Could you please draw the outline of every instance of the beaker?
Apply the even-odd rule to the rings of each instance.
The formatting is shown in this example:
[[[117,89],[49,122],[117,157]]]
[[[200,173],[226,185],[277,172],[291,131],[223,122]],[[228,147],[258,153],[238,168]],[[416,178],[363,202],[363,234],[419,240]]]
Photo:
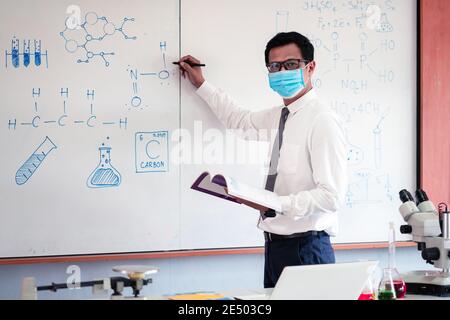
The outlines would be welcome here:
[[[121,182],[121,176],[119,172],[112,166],[110,154],[111,154],[111,148],[103,146],[99,148],[100,154],[100,162],[93,172],[92,172],[87,181],[88,187],[93,188],[99,188],[112,187],[119,186]]]

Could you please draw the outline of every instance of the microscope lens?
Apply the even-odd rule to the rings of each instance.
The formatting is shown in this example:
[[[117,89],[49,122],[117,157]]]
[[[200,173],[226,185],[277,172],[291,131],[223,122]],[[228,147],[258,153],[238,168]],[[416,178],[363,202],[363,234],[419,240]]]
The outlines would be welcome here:
[[[404,203],[405,203],[409,201],[414,201],[414,200],[411,194],[408,190],[404,189],[399,192],[400,200]]]
[[[415,192],[417,203],[421,203],[429,200],[429,199],[426,193],[421,189],[419,189]]]

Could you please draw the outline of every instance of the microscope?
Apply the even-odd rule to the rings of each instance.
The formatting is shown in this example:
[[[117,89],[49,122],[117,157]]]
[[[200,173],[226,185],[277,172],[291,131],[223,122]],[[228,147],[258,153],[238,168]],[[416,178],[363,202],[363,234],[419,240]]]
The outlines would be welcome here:
[[[408,234],[412,235],[412,240],[417,243],[418,248],[425,262],[432,265],[439,270],[429,271],[415,271],[403,274],[402,275],[407,287],[407,292],[411,294],[438,296],[450,296],[450,275],[449,271],[450,267],[450,215],[445,204],[439,204],[439,212],[423,190],[420,189],[415,192],[416,202],[410,192],[403,190],[399,193],[402,204],[399,209],[404,220],[407,224],[400,227],[401,234]]]

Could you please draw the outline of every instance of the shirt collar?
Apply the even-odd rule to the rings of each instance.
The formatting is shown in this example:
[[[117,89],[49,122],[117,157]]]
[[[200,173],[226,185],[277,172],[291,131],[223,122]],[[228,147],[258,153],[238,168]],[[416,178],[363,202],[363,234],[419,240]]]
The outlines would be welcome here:
[[[313,88],[303,96],[287,107],[289,110],[291,114],[293,114],[300,110],[301,108],[306,106],[308,104],[313,100],[317,99],[317,93],[315,89]]]

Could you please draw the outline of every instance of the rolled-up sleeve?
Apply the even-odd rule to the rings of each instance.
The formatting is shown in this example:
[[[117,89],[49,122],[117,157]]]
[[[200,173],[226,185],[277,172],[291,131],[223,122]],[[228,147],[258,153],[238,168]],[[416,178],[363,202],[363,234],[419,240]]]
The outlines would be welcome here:
[[[311,130],[309,140],[309,146],[314,182],[316,186],[313,190],[302,191],[298,193],[279,197],[282,205],[282,213],[295,219],[300,219],[317,212],[330,213],[336,212],[343,203],[348,182],[347,171],[347,147],[345,138],[342,127],[337,119],[333,114],[328,113],[324,113],[317,116]]]

